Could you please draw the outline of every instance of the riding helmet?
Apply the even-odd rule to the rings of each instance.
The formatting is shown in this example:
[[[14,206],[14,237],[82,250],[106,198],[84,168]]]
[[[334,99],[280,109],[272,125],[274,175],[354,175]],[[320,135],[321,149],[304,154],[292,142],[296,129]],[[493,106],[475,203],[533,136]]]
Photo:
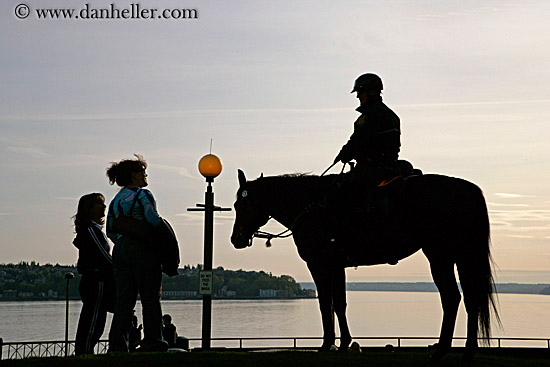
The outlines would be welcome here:
[[[381,78],[375,74],[370,73],[366,73],[358,77],[355,81],[353,89],[351,92],[352,93],[356,92],[360,90],[369,90],[369,89],[381,91],[383,88],[383,86]]]

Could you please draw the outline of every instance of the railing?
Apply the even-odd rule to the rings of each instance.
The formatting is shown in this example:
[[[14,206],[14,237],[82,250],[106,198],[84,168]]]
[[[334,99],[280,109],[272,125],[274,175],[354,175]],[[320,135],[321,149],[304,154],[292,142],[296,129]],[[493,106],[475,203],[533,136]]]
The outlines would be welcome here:
[[[0,337],[0,359],[20,359],[32,357],[58,357],[74,355],[74,341],[69,341],[66,345],[65,341],[48,341],[26,342],[3,342]],[[107,353],[108,347],[108,340],[100,340],[94,349],[96,354],[103,354]]]
[[[257,349],[312,349],[316,347],[305,342],[321,341],[323,337],[228,337],[226,338],[211,338],[214,348],[222,348],[248,350]],[[14,342],[3,342],[0,337],[0,359],[19,359],[33,357],[60,357],[74,354],[74,341],[69,341],[67,345],[62,341]],[[405,347],[423,347],[427,345],[418,341],[437,342],[438,337],[392,337],[382,336],[380,337],[354,337],[353,341],[364,341],[368,344],[360,343],[362,347],[378,347],[390,344],[398,348]],[[489,347],[497,348],[510,347],[511,345],[506,346],[507,342],[529,343],[531,348],[550,348],[550,338],[521,338],[495,337],[490,339]],[[101,340],[95,347],[95,354],[105,354],[108,349],[108,340]],[[191,347],[200,348],[201,338],[188,338]],[[466,337],[454,337],[453,341],[466,340]],[[314,344],[318,346],[319,342]]]
[[[211,341],[226,342],[231,343],[224,343],[223,347],[238,349],[271,349],[276,348],[299,349],[314,348],[318,347],[320,343],[316,343],[315,346],[302,343],[299,345],[298,341],[322,341],[323,337],[229,337],[225,338],[212,338]],[[378,347],[390,344],[398,348],[403,347],[422,347],[427,345],[417,342],[422,341],[436,343],[439,337],[410,337],[406,336],[402,337],[387,336],[357,337],[353,336],[353,341],[368,341],[368,344],[360,343],[362,347]],[[550,349],[550,338],[529,338],[507,337],[490,337],[488,347],[496,348],[509,347],[518,347],[507,342],[520,342],[523,347],[538,348],[546,348]],[[200,347],[201,338],[188,338],[191,347]],[[465,341],[467,337],[453,337],[453,341]],[[287,341],[289,342],[274,346],[273,343],[279,341]],[[271,345],[262,345],[267,341],[271,341]],[[528,341],[530,345],[525,345]]]

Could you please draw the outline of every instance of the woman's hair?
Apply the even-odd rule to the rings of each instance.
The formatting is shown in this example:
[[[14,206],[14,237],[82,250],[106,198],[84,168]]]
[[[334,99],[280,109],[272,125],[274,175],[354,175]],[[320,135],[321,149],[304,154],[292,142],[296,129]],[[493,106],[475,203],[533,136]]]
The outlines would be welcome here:
[[[72,218],[74,219],[75,231],[78,232],[82,229],[88,227],[91,223],[92,220],[91,215],[91,211],[94,205],[99,201],[103,201],[105,200],[104,196],[100,193],[91,193],[80,197],[78,204],[77,212]],[[104,224],[104,219],[102,218],[100,224]]]
[[[110,183],[112,186],[115,182],[118,186],[122,187],[126,186],[130,184],[132,180],[132,173],[143,171],[147,168],[147,164],[141,155],[135,154],[136,159],[125,159],[119,162],[111,162],[111,166],[108,168],[106,173]]]

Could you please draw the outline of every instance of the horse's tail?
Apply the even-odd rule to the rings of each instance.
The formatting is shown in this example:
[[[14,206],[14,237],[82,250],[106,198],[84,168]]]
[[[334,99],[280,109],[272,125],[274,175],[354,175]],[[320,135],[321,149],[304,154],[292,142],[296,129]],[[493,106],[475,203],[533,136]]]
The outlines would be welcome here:
[[[473,236],[471,237],[473,241],[472,255],[468,261],[473,267],[468,271],[472,277],[469,281],[474,283],[469,285],[470,289],[477,301],[478,312],[479,334],[487,344],[491,335],[491,316],[493,315],[498,324],[501,324],[497,306],[497,296],[494,283],[493,270],[493,262],[491,254],[490,225],[487,207],[483,194],[478,187],[478,191],[473,218]],[[468,285],[463,283],[463,290]],[[465,298],[469,296],[465,293]]]

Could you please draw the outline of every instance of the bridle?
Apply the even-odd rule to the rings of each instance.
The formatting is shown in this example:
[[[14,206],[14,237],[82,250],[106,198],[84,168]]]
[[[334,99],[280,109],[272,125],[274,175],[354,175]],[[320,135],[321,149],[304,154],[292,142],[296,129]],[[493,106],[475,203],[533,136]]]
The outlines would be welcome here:
[[[271,247],[271,239],[276,238],[286,238],[292,236],[291,229],[287,229],[279,233],[275,234],[260,230],[261,224],[256,231],[250,231],[251,233],[249,241],[249,246],[251,246],[254,238],[267,239],[266,243],[266,247]],[[249,201],[246,197],[246,189],[241,194],[242,199],[248,202],[249,211],[252,212],[251,217],[259,217],[258,212],[254,206],[250,205]],[[266,224],[274,217],[270,216],[269,215]]]
[[[264,231],[259,230],[259,229],[252,233],[250,240],[250,245],[251,247],[254,238],[266,239],[265,247],[272,247],[271,240],[275,238],[287,238],[293,235],[292,230],[297,220],[314,204],[311,203],[305,207],[296,218],[292,224],[289,228],[281,232],[276,234]],[[339,162],[335,162],[329,166],[319,177],[322,177],[332,168]],[[342,175],[347,163],[353,168],[352,164],[348,162],[344,162],[341,170],[338,176]],[[271,216],[269,216],[267,222],[274,218]]]
[[[271,241],[271,239],[276,238],[287,238],[291,236],[292,234],[291,229],[287,229],[277,234],[270,233],[265,231],[258,230],[252,234],[251,240],[250,240],[252,244],[253,239],[256,238],[267,239],[265,244],[267,248],[272,246]],[[272,217],[269,217],[268,221],[272,219]]]

